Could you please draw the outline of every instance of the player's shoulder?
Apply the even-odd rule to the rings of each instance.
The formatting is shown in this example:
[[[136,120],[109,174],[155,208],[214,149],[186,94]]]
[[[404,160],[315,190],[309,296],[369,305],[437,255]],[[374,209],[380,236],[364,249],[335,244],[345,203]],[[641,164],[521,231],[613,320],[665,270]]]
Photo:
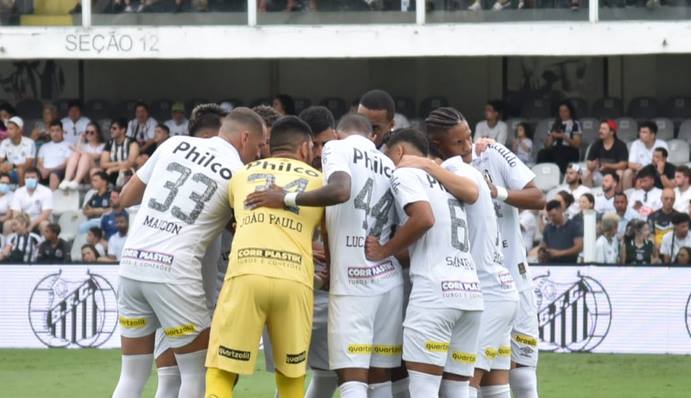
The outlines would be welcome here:
[[[495,143],[488,146],[485,152],[486,156],[490,157],[494,161],[500,161],[504,162],[511,167],[516,167],[523,162],[509,149],[501,143]]]

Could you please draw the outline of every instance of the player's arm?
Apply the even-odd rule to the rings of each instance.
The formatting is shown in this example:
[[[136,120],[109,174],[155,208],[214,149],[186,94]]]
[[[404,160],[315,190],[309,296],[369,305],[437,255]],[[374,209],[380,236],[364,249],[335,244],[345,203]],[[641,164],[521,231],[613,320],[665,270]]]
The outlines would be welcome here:
[[[382,246],[377,239],[379,238],[369,235],[366,241],[365,246],[366,257],[372,261],[379,261],[405,250],[412,244],[421,238],[434,224],[435,220],[433,212],[429,202],[425,201],[417,201],[419,202],[409,203],[404,209],[409,218],[396,232],[392,239]]]
[[[298,206],[317,207],[322,207],[340,204],[349,200],[351,191],[351,178],[349,174],[341,171],[332,174],[328,179],[326,184],[320,188],[310,191],[295,193],[288,193],[283,188],[273,185],[268,189],[263,191],[254,192],[247,196],[245,202],[245,206],[250,209],[261,207],[278,208],[282,208],[287,205],[292,201]]]
[[[123,188],[120,195],[120,208],[126,208],[140,204],[143,197],[144,192],[146,188],[146,184],[135,174],[132,177]]]
[[[467,177],[458,175],[445,169],[439,165],[433,160],[417,156],[404,155],[401,161],[398,165],[398,168],[408,167],[422,169],[436,179],[454,196],[459,200],[465,203],[472,204],[476,202],[479,195],[479,191],[477,186],[473,180]]]

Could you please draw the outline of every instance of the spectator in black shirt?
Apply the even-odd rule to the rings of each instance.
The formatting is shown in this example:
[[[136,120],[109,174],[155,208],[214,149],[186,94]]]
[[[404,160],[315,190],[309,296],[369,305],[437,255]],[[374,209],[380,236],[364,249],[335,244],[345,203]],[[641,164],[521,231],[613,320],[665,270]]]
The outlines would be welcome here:
[[[582,229],[576,222],[566,219],[560,202],[556,200],[549,201],[546,206],[548,217],[551,223],[544,227],[543,238],[538,253],[540,263],[576,263],[577,259],[583,248]]]
[[[556,119],[544,144],[545,148],[539,151],[537,157],[537,163],[551,162],[558,165],[562,174],[565,173],[568,163],[578,162],[580,150],[582,131],[580,124],[576,119],[575,110],[570,101],[563,101],[559,105]]]
[[[91,183],[92,187],[95,191],[88,199],[84,205],[82,211],[88,220],[82,223],[79,228],[79,234],[86,234],[91,227],[100,226],[101,222],[101,217],[110,210],[112,206],[111,201],[111,193],[109,189],[109,177],[105,172],[101,171],[93,174],[91,178]]]
[[[646,264],[659,263],[659,258],[654,244],[650,239],[650,229],[649,224],[642,220],[634,220],[630,222],[629,230],[623,239],[624,241],[622,253],[622,262],[625,264]]]
[[[599,139],[592,144],[587,156],[587,169],[583,177],[583,184],[592,187],[594,183],[599,186],[605,172],[615,172],[621,179],[628,165],[628,150],[626,144],[616,137],[617,123],[613,120],[605,120],[600,123],[599,132]]]
[[[143,166],[146,162],[153,154],[158,147],[170,137],[170,131],[169,127],[163,124],[156,125],[154,132],[154,137],[153,144],[147,148],[137,157],[136,162],[136,167],[137,169]]]
[[[53,263],[55,264],[69,262],[70,260],[70,253],[69,246],[66,241],[59,237],[61,230],[59,224],[48,224],[43,231],[44,241],[39,245],[38,249],[37,262],[46,263]]]
[[[15,263],[31,263],[35,261],[39,243],[41,239],[40,236],[30,230],[31,219],[29,215],[25,213],[18,213],[14,218],[14,233],[10,235],[0,255],[0,260]]]
[[[655,177],[655,186],[661,189],[666,188],[673,189],[676,187],[675,180],[676,167],[672,164],[667,162],[668,154],[667,148],[659,147],[654,150],[652,158],[652,163],[655,167],[657,173]]]
[[[115,184],[118,178],[120,173],[128,170],[134,167],[140,148],[136,140],[127,137],[127,121],[123,119],[117,119],[111,124],[110,131],[111,139],[107,142],[101,155],[100,167],[104,169],[113,184]]]

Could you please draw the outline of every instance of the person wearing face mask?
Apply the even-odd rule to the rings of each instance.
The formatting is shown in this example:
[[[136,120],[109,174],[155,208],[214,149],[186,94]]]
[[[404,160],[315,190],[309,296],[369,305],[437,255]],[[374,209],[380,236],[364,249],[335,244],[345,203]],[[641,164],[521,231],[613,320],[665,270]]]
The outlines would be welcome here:
[[[38,230],[40,233],[44,226],[48,224],[52,213],[53,204],[52,193],[49,188],[39,184],[39,172],[34,168],[26,169],[25,180],[25,184],[15,191],[11,206],[13,214],[22,213],[27,213],[31,218],[29,226],[30,231]]]
[[[2,231],[3,235],[7,235],[9,232],[9,228],[10,226],[8,222],[12,217],[11,205],[13,198],[13,193],[11,189],[10,182],[10,178],[8,174],[2,173],[4,174],[0,174],[0,222],[3,227]]]

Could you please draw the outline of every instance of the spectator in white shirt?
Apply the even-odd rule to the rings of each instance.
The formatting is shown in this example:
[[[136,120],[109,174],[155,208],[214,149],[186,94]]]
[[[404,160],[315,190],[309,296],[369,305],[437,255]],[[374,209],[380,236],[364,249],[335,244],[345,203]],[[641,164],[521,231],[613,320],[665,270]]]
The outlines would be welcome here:
[[[595,262],[603,264],[618,264],[620,261],[620,245],[619,241],[616,237],[619,220],[619,217],[613,213],[609,213],[604,215],[601,223],[602,235],[596,240],[595,257]]]
[[[60,121],[55,121],[50,124],[50,133],[51,141],[41,146],[38,156],[38,168],[40,173],[41,179],[44,183],[47,181],[52,192],[55,191],[63,178],[65,174],[65,168],[68,160],[73,152],[72,146],[64,140],[62,125]]]
[[[553,190],[552,192],[565,191],[570,192],[575,201],[566,209],[566,214],[569,219],[571,219],[581,211],[579,203],[579,199],[583,194],[592,192],[590,188],[582,184],[581,175],[582,177],[582,169],[578,163],[572,163],[567,167],[564,179],[564,183]],[[551,200],[553,197],[547,199]]]
[[[25,185],[17,189],[14,194],[11,208],[13,215],[19,213],[27,213],[31,218],[31,222],[28,229],[32,231],[36,230],[41,234],[43,229],[50,221],[53,205],[52,193],[49,188],[39,184],[39,172],[34,168],[29,168],[25,174]]]
[[[507,124],[501,120],[502,112],[503,109],[502,102],[498,100],[492,100],[485,105],[484,112],[485,119],[476,125],[474,140],[478,140],[480,138],[491,138],[505,146],[507,140],[508,130]]]
[[[97,169],[105,146],[100,128],[97,123],[89,123],[84,135],[85,141],[83,140],[78,143],[76,149],[70,157],[67,163],[64,179],[58,188],[63,189],[77,189],[80,182],[92,171]]]
[[[13,193],[11,189],[11,182],[8,174],[2,173],[4,174],[0,174],[0,223],[2,227],[1,233],[6,236],[10,230],[10,223],[7,221],[11,221],[12,215],[11,206],[13,198]]]
[[[70,102],[68,105],[68,116],[61,120],[63,126],[64,136],[65,140],[69,143],[75,145],[79,142],[80,138],[84,133],[87,127],[90,122],[89,118],[82,115],[82,107],[81,102],[75,100]]]
[[[664,263],[669,264],[675,259],[679,251],[683,247],[691,247],[691,235],[689,235],[689,215],[685,213],[679,213],[674,216],[672,220],[674,227],[674,229],[666,234],[663,238],[660,249],[660,253],[664,259]]]
[[[148,106],[145,102],[140,102],[135,105],[135,118],[128,123],[127,132],[127,136],[138,143],[142,152],[146,150],[150,146],[154,144],[155,128],[158,124],[156,120],[150,116],[150,111]]]
[[[595,205],[594,209],[597,213],[602,214],[615,211],[613,200],[620,180],[619,175],[615,172],[610,171],[604,173],[601,186],[599,190],[592,190],[595,198]]]
[[[124,245],[127,238],[128,230],[128,218],[124,215],[118,215],[116,218],[116,227],[118,232],[114,234],[110,237],[108,241],[107,256],[105,256],[106,261],[120,261]]]
[[[625,235],[627,226],[631,221],[639,219],[638,213],[628,206],[628,198],[626,194],[622,193],[616,193],[614,197],[614,206],[616,213],[619,218],[619,223],[617,233],[617,238],[620,239]]]
[[[637,189],[631,193],[629,200],[629,206],[638,213],[640,219],[646,220],[649,215],[662,207],[662,190],[655,186],[655,181],[656,171],[654,166],[650,164],[640,169],[636,176],[636,185]]]
[[[627,189],[633,186],[633,178],[640,169],[652,163],[654,149],[660,147],[668,149],[667,143],[656,138],[658,128],[656,123],[652,121],[644,121],[639,126],[639,138],[633,142],[629,151],[628,167],[624,174],[623,185],[623,189]]]
[[[23,120],[17,116],[13,116],[6,123],[8,138],[4,139],[0,145],[0,158],[2,162],[0,166],[0,172],[8,173],[14,183],[23,184],[24,178],[25,170],[34,166],[34,162],[36,154],[36,148],[33,140],[22,135],[24,124]]]
[[[183,102],[175,102],[171,108],[171,114],[172,118],[164,123],[168,128],[170,132],[170,136],[188,135],[188,131],[189,121],[185,116],[185,108]]]
[[[675,210],[685,213],[691,211],[690,200],[691,202],[691,191],[690,187],[691,171],[687,166],[683,165],[678,167],[677,168],[675,174],[675,182],[676,188],[674,188],[676,197],[674,206]]]
[[[533,149],[532,132],[528,124],[524,122],[517,123],[514,139],[512,143],[512,148],[517,157],[526,164],[530,166],[534,164],[532,153]]]
[[[49,128],[51,123],[58,120],[58,110],[56,106],[52,104],[45,104],[43,107],[42,120],[38,121],[34,124],[33,129],[31,133],[31,137],[36,144],[48,142],[50,138]]]

